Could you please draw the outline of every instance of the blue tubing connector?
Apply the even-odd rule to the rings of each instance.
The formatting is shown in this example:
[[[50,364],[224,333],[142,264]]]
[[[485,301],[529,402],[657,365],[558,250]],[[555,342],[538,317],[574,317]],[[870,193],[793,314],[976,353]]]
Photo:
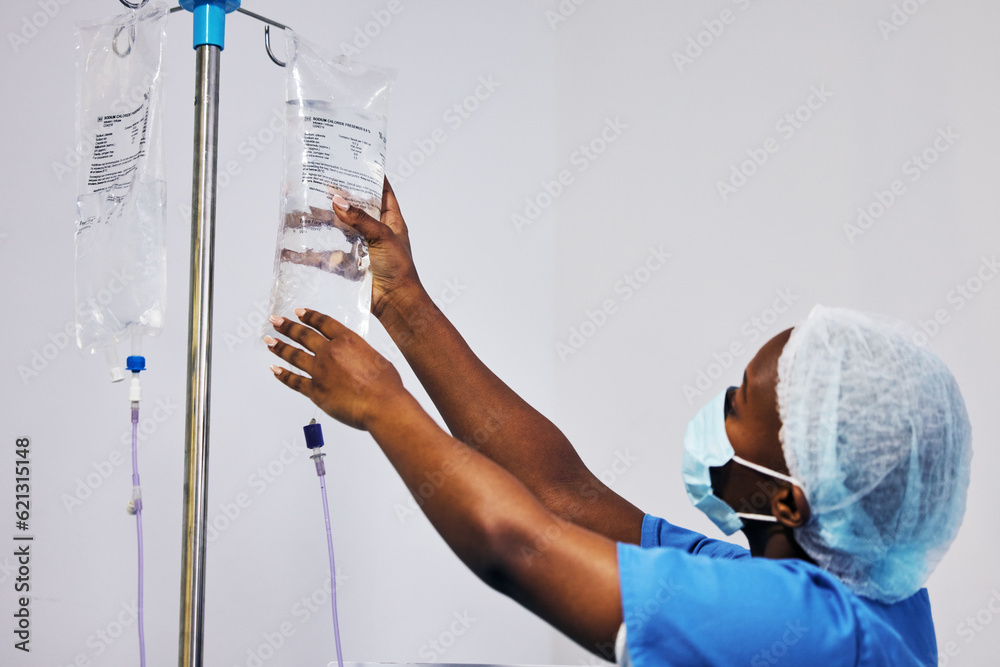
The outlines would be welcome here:
[[[192,12],[194,17],[193,48],[206,44],[218,46],[220,49],[224,49],[225,34],[225,15],[240,8],[241,0],[180,0],[179,4],[186,10]]]
[[[322,432],[321,425],[314,420],[311,420],[311,423],[303,427],[307,448],[312,449],[317,449],[324,446],[324,442]]]

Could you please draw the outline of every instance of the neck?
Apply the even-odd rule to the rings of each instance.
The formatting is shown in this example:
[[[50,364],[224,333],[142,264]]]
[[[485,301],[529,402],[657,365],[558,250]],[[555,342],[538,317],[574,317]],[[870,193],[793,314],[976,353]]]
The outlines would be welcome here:
[[[746,521],[743,531],[747,538],[752,556],[779,559],[795,558],[812,563],[814,562],[796,542],[791,529],[779,523],[773,523],[757,521]]]

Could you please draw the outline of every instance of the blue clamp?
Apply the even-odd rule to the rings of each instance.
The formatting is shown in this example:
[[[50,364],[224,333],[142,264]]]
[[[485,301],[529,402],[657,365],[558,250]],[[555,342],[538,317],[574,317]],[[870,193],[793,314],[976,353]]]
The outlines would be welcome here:
[[[320,448],[324,446],[323,433],[322,435],[321,425],[312,420],[311,423],[303,427],[307,448],[312,449]]]
[[[135,373],[146,370],[145,361],[144,356],[131,355],[127,357],[126,364],[126,370]]]
[[[240,8],[241,0],[179,0],[179,4],[186,10],[192,12],[194,16],[193,48],[206,44],[218,46],[220,49],[224,49],[225,28],[225,15]]]

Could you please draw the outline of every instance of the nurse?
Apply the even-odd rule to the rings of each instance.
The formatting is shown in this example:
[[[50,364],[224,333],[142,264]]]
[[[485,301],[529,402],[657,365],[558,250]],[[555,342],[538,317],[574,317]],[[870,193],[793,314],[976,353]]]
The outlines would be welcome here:
[[[726,390],[697,413],[685,433],[682,475],[690,498],[727,534],[743,530],[749,550],[675,526],[641,511],[595,478],[559,429],[528,405],[481,362],[421,287],[411,256],[407,229],[388,181],[379,222],[335,197],[336,215],[368,240],[373,272],[373,311],[397,344],[452,432],[445,433],[406,390],[392,365],[346,327],[319,312],[298,309],[298,321],[274,318],[274,328],[297,344],[267,339],[270,349],[293,369],[271,366],[278,380],[305,395],[338,421],[370,432],[437,530],[463,562],[487,584],[513,598],[599,657],[633,665],[937,665],[937,652],[928,596],[923,584],[956,535],[964,512],[971,454],[969,421],[954,378],[937,357],[913,344],[900,324],[848,310],[817,307],[804,322],[768,341],[748,364],[741,385]]]

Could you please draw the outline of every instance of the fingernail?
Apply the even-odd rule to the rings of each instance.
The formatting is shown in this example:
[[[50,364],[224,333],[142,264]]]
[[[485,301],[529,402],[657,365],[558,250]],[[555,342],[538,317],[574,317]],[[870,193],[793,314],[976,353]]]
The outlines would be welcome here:
[[[350,206],[347,200],[338,194],[334,194],[332,198],[334,205],[341,210],[346,211],[350,208]]]
[[[270,336],[265,336],[263,340],[268,347],[273,347],[278,341],[272,337]]]
[[[282,370],[281,368],[275,365],[270,365],[270,369],[274,374],[274,375],[278,376],[281,374]]]
[[[306,310],[303,308],[296,308],[294,311],[297,317],[302,318],[305,314]]]
[[[284,319],[280,317],[273,315],[272,314],[269,318],[270,322],[275,326],[279,326],[283,323]]]

